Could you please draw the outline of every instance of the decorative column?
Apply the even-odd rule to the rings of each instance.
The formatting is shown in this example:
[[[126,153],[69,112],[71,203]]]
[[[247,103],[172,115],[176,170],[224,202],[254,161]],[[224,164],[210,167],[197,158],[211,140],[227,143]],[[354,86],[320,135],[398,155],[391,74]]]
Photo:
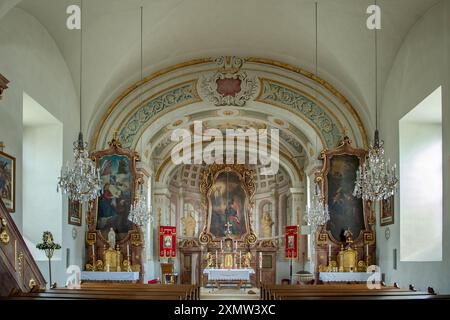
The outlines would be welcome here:
[[[302,213],[304,212],[306,204],[305,204],[303,199],[304,199],[305,192],[304,187],[296,187],[294,188],[290,188],[289,190],[291,197],[291,212],[289,213],[291,216],[291,225],[302,225]]]
[[[154,207],[158,209],[159,208],[161,212],[161,225],[170,225],[171,221],[170,220],[170,193],[168,189],[166,188],[158,188],[160,189],[155,189],[154,194],[154,201],[155,205]]]
[[[181,220],[184,216],[184,197],[183,188],[180,186],[179,185],[177,201],[179,208],[178,207],[178,212],[177,227],[179,230],[178,234],[183,235]]]
[[[276,227],[274,231],[276,237],[283,233],[282,228],[282,220],[279,214],[278,201],[278,193],[277,189],[272,189],[271,192],[271,199],[272,205],[273,217],[275,217],[275,225]]]
[[[322,161],[318,160],[310,160],[309,165],[305,169],[305,173],[309,179],[308,194],[309,199],[311,199],[315,191],[316,184],[315,180],[316,178],[316,173],[322,169]],[[315,251],[316,241],[316,230],[310,230],[309,236],[311,237],[310,242],[309,252],[310,264],[310,272],[314,274],[315,273],[316,257],[316,249]],[[305,198],[305,211],[306,209],[307,200]]]

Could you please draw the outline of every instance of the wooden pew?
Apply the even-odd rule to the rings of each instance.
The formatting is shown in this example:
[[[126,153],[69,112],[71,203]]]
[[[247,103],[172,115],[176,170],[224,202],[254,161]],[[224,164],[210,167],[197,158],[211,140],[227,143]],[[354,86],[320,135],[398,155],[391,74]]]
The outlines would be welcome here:
[[[133,284],[90,284],[81,287],[76,289],[62,288],[57,288],[44,291],[39,291],[27,293],[23,293],[17,292],[10,296],[11,299],[61,299],[82,300],[91,299],[114,300],[193,300],[198,299],[199,291],[199,287],[192,285],[155,285]]]
[[[432,290],[428,292],[420,292],[407,289],[401,289],[395,286],[391,287],[382,286],[380,289],[370,289],[364,284],[355,284],[345,285],[337,284],[333,285],[261,285],[261,295],[262,299],[271,300],[291,300],[330,299],[426,299],[435,298],[436,294]]]
[[[179,294],[169,293],[149,293],[145,294],[139,293],[128,292],[125,294],[122,292],[116,295],[106,291],[104,292],[89,293],[85,292],[74,292],[62,293],[58,292],[44,291],[45,292],[22,293],[15,296],[9,297],[9,299],[14,300],[21,300],[25,299],[38,300],[104,300],[183,300]]]
[[[192,300],[196,300],[200,299],[200,287],[197,285],[173,285],[151,284],[152,285],[143,284],[117,283],[81,283],[81,289],[92,290],[107,290],[141,290],[161,292],[182,291],[187,292],[187,298]]]

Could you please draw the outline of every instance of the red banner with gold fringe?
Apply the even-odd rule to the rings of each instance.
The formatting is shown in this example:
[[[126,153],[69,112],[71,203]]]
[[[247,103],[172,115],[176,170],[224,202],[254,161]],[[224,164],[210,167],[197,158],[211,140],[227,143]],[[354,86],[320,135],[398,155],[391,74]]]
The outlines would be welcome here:
[[[298,226],[286,226],[285,233],[285,250],[286,258],[291,259],[297,259],[298,257]]]
[[[176,256],[176,227],[174,226],[160,226],[160,234],[159,232],[160,240],[160,257],[163,258],[175,258]]]

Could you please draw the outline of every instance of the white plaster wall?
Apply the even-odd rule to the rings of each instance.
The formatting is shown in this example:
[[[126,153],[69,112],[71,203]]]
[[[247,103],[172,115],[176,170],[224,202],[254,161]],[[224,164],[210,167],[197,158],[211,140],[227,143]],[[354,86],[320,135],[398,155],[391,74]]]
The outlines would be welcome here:
[[[60,124],[33,127],[24,127],[23,134],[24,139],[22,169],[24,179],[23,182],[22,195],[25,200],[23,204],[23,236],[27,238],[33,245],[30,250],[36,260],[46,260],[45,254],[34,246],[42,241],[42,234],[43,230],[51,231],[55,239],[62,239],[62,220],[63,214],[62,210],[61,193],[58,193],[54,185],[54,178],[60,171],[62,164],[62,131],[64,127]],[[54,260],[61,259],[61,251],[59,250],[54,253]]]
[[[14,220],[21,231],[23,223],[22,208],[22,140],[23,135],[22,116],[23,92],[28,94],[56,118],[63,123],[64,130],[63,137],[64,148],[63,161],[65,162],[72,157],[72,143],[77,136],[79,115],[78,110],[78,98],[68,68],[56,44],[45,28],[32,16],[20,9],[13,9],[0,20],[0,71],[10,82],[9,87],[0,103],[0,140],[5,142],[5,151],[17,158],[16,196],[16,213],[12,214]],[[62,239],[54,239],[62,244],[62,260],[53,262],[53,281],[57,281],[59,285],[64,285],[66,277],[66,248],[70,249],[70,260],[72,264],[82,265],[82,256],[84,252],[84,220],[82,228],[76,227],[78,234],[75,242],[72,238],[72,226],[67,225],[67,200],[63,196]],[[38,264],[45,277],[48,278],[47,263],[39,262]],[[57,175],[54,178],[56,190]],[[38,217],[40,212],[35,212]]]
[[[441,153],[442,125],[430,123],[411,123],[402,121],[400,125],[401,132],[400,137],[400,166],[401,170],[400,175],[400,212],[399,218],[402,222],[400,228],[400,259],[404,261],[442,261],[442,159],[435,156]]]
[[[443,155],[444,171],[443,192],[444,196],[443,211],[443,262],[400,262],[398,253],[398,269],[393,271],[393,249],[400,250],[400,234],[399,195],[396,196],[395,224],[390,226],[391,236],[389,240],[385,240],[385,227],[380,228],[377,220],[378,261],[388,283],[397,282],[403,287],[409,284],[415,284],[417,288],[426,290],[429,285],[441,293],[450,293],[450,200],[448,196],[450,185],[449,169],[450,143],[450,99],[449,95],[450,73],[450,1],[443,0],[427,12],[411,29],[398,53],[385,88],[381,113],[381,138],[385,140],[387,156],[396,163],[399,164],[399,120],[407,113],[442,84],[443,102]],[[420,232],[416,237],[421,237]]]

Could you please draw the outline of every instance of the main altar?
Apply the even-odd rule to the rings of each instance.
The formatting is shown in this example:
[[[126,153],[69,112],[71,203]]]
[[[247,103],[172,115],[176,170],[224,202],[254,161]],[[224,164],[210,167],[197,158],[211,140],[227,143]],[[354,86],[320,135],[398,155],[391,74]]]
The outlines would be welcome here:
[[[228,220],[225,225],[226,229],[225,234],[225,239],[220,241],[220,251],[216,250],[214,255],[210,252],[207,253],[207,266],[202,273],[206,276],[206,283],[213,284],[219,289],[222,283],[227,284],[237,283],[239,290],[242,285],[251,283],[251,275],[255,274],[255,270],[251,267],[252,255],[250,251],[243,254],[242,251],[238,251],[238,242],[232,239],[231,223]]]
[[[273,242],[258,240],[252,225],[254,205],[255,183],[255,172],[247,166],[238,164],[211,164],[203,171],[200,187],[202,211],[205,217],[205,223],[199,237],[195,239],[184,239],[179,244],[180,256],[181,283],[193,283],[193,278],[200,279],[199,284],[204,286],[211,285],[218,286],[232,284],[240,287],[246,283],[256,287],[262,281],[266,283],[275,283],[276,277],[276,248]]]

